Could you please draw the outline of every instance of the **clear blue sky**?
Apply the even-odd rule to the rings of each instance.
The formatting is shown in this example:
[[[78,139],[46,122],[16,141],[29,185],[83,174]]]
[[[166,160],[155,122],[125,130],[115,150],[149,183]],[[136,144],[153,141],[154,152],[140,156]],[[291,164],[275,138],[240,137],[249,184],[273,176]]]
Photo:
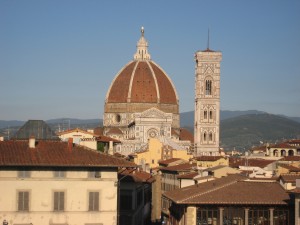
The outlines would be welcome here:
[[[221,66],[221,110],[242,110],[255,109],[277,114],[284,114],[290,116],[300,116],[300,0],[284,0],[221,1],[203,1],[199,0],[181,1],[170,0],[158,1],[108,1],[64,0],[34,1],[0,0],[0,120],[50,119],[63,117],[80,118],[102,118],[105,96],[111,82],[118,71],[133,58],[140,35],[140,27],[145,26],[145,36],[149,44],[149,51],[153,60],[161,66],[173,80],[179,95],[181,112],[194,110],[194,53],[198,50],[204,50],[207,45],[207,32],[210,28],[210,49],[223,51],[223,59]]]

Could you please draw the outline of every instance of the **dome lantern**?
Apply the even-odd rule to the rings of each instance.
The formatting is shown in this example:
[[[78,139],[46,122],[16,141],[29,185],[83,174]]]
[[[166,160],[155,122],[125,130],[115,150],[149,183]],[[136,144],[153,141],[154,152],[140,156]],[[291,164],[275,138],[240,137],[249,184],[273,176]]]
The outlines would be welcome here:
[[[150,60],[151,58],[150,54],[148,52],[148,43],[144,36],[144,27],[141,27],[141,36],[137,44],[137,50],[135,54],[134,55],[134,60]]]

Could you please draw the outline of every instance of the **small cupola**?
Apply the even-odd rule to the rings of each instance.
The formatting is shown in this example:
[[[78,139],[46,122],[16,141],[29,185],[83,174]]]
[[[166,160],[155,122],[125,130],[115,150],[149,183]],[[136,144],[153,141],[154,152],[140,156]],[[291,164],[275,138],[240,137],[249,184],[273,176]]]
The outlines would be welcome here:
[[[148,52],[148,43],[144,36],[144,27],[142,27],[141,30],[141,36],[137,44],[137,50],[135,54],[134,55],[134,60],[150,60],[151,58],[150,54]]]

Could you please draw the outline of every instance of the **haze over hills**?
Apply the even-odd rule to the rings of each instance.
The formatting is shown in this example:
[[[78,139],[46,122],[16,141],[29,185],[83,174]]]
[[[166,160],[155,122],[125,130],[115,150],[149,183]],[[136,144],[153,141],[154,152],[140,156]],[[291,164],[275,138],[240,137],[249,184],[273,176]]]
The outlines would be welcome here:
[[[263,143],[276,143],[281,142],[285,140],[291,139],[300,138],[300,123],[284,117],[270,114],[251,114],[249,115],[244,115],[224,120],[221,121],[221,134],[220,132],[221,146],[225,149],[229,150],[235,148],[241,150],[248,150],[253,146],[257,146]]]
[[[291,117],[269,114],[265,112],[255,110],[241,111],[235,111],[221,110],[221,123],[220,132],[221,146],[226,150],[238,149],[239,150],[246,150],[263,142],[275,143],[277,141],[281,141],[284,139],[300,138],[300,117]],[[46,120],[46,122],[52,129],[56,131],[79,127],[85,129],[91,129],[102,125],[102,119],[84,119],[60,118],[56,119]],[[6,121],[0,120],[0,135],[7,137],[10,131],[10,137],[27,121],[17,121],[19,120]],[[185,127],[193,133],[194,111],[181,113],[181,127]]]
[[[222,120],[239,116],[243,115],[254,114],[263,114],[267,112],[264,112],[255,110],[237,111],[221,110],[220,115],[220,120]],[[194,111],[190,111],[188,112],[184,112],[180,114],[180,119],[181,127],[193,127],[194,119]],[[299,120],[300,122],[300,117]]]

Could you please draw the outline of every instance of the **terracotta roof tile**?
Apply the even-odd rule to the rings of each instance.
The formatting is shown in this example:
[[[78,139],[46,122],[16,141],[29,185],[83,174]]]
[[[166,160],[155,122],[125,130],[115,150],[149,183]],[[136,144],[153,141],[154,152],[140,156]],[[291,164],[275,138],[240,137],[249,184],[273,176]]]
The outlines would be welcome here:
[[[170,79],[164,71],[156,64],[152,61],[147,62],[145,61],[136,60],[127,64],[114,79],[109,90],[107,94],[107,103],[127,103],[128,99],[128,95],[130,98],[130,102],[137,103],[154,103],[173,104],[177,105],[178,103],[177,95],[174,87]]]
[[[247,161],[245,158],[229,158],[229,165],[234,168],[239,168],[239,166],[243,166],[247,165],[252,167],[256,167],[263,168],[272,163],[276,161],[277,160],[271,160],[257,159],[253,159],[249,158]]]
[[[299,144],[300,146],[300,139],[292,139],[294,140],[290,140],[285,143],[292,144]]]
[[[300,175],[296,174],[283,174],[281,175],[280,175],[279,179],[282,179],[284,182],[289,183],[296,183],[296,179],[300,179]]]
[[[182,161],[182,159],[178,158],[169,158],[171,159],[161,160],[160,159],[159,164],[165,166],[167,166],[171,163],[178,161]]]
[[[279,164],[281,165],[277,165],[283,168],[287,169],[291,172],[300,172],[300,168],[298,167],[293,166],[288,164]]]
[[[94,134],[99,135],[103,135],[104,128],[102,127],[96,127],[94,130]]]
[[[194,143],[194,135],[188,130],[184,128],[180,128],[180,133],[179,140],[186,141],[191,141],[189,142]]]
[[[172,128],[171,131],[171,135],[174,136],[179,136],[180,132],[179,129]]]
[[[123,169],[119,171],[119,175],[124,176],[128,176],[132,178],[135,182],[142,182],[151,183],[155,181],[155,179],[151,174],[144,171],[140,171],[133,169]]]
[[[280,159],[280,161],[300,161],[300,156],[285,156],[284,158]]]
[[[216,161],[225,157],[221,156],[198,156],[200,157],[196,157],[194,158],[198,161]]]
[[[109,134],[118,134],[122,135],[124,133],[118,128],[110,128],[108,132],[106,133]]]
[[[96,140],[100,142],[110,142],[111,141],[115,143],[120,143],[122,142],[118,140],[107,136],[103,136],[101,135],[97,137]]]
[[[176,172],[181,171],[189,171],[196,167],[197,166],[196,163],[191,164],[189,163],[182,163],[184,164],[179,164],[174,166],[162,167],[159,169],[162,171],[176,171],[174,172],[178,171]]]
[[[233,204],[248,205],[287,205],[287,201],[290,200],[289,196],[281,186],[276,182],[265,182],[245,181],[247,178],[240,175],[229,175],[229,176],[210,181],[196,185],[191,186],[184,188],[166,192],[162,195],[170,199],[178,204],[220,204],[229,205]],[[265,195],[265,190],[273,190],[267,194],[269,195]]]
[[[41,140],[37,142],[35,148],[29,148],[28,140],[23,141],[6,141],[0,142],[0,167],[19,166],[36,166],[40,167],[45,166],[76,167],[78,166],[83,167],[135,167],[136,165],[128,161],[92,150],[86,148],[81,146],[70,144],[68,142],[54,141],[49,141]]]
[[[270,145],[269,148],[295,148],[295,147],[290,145],[287,143],[277,143],[279,144]]]
[[[192,173],[188,173],[177,176],[178,179],[192,179],[200,174],[197,172],[190,172]]]

